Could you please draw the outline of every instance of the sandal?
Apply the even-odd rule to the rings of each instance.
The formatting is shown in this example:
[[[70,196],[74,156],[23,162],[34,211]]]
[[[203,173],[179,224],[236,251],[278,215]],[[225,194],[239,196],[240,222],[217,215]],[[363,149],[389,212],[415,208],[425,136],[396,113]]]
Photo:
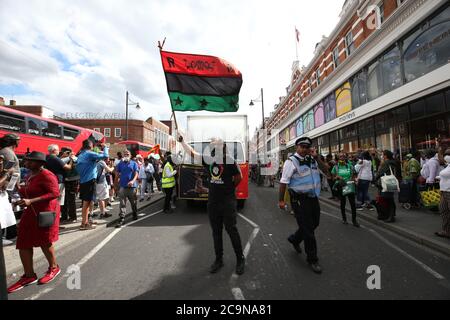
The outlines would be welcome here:
[[[450,235],[448,235],[443,232],[436,232],[435,235],[439,237],[444,238],[450,239]]]

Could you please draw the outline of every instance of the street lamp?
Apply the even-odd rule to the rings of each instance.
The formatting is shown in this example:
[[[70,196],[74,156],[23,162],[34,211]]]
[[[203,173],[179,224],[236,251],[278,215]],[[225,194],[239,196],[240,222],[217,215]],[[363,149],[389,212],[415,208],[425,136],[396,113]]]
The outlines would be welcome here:
[[[263,142],[263,159],[262,164],[265,164],[265,158],[266,148],[265,144],[266,144],[264,137],[265,124],[264,103],[264,92],[262,87],[261,89],[261,95],[260,99],[256,99],[252,100],[251,101],[249,105],[254,106],[256,101],[257,102],[261,102],[262,106],[262,138],[261,138]],[[257,136],[257,157],[259,161],[259,146],[260,136],[259,131],[258,129]],[[262,185],[261,176],[261,172],[259,172],[258,176],[258,185]],[[258,169],[261,171],[261,168]]]
[[[138,111],[140,108],[140,107],[139,103],[136,103],[130,100],[129,97],[129,93],[127,90],[126,95],[126,141],[128,141],[128,107],[133,105],[137,107],[136,108]]]
[[[262,88],[261,91],[261,99],[259,99],[251,100],[250,104],[248,105],[252,106],[256,105],[253,103],[257,102],[261,102],[262,104],[262,121],[263,119],[262,126],[263,131],[265,128],[265,123],[264,106],[264,93]]]

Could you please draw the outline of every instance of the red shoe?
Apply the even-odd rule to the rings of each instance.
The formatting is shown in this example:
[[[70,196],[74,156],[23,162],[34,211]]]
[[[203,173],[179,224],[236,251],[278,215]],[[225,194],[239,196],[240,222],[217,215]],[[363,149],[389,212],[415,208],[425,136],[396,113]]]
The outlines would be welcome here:
[[[9,294],[13,293],[22,289],[27,286],[28,286],[37,282],[37,277],[35,274],[34,277],[26,277],[24,274],[19,281],[12,285],[7,289],[8,293]]]
[[[39,280],[39,284],[41,285],[46,284],[52,281],[60,274],[61,270],[59,266],[58,266],[54,268],[49,268],[45,275],[40,279]]]

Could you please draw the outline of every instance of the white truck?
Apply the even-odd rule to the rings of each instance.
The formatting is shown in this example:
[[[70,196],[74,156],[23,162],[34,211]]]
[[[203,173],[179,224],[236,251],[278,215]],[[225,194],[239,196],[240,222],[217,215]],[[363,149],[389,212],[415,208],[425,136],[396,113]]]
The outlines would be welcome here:
[[[231,115],[219,116],[216,115],[212,116],[187,116],[187,130],[185,136],[185,141],[189,144],[197,151],[202,153],[208,147],[211,140],[215,138],[221,139],[226,143],[228,150],[232,151],[234,158],[240,167],[243,175],[243,180],[236,189],[236,197],[238,200],[238,207],[242,208],[249,195],[248,189],[249,167],[248,155],[249,137],[248,123],[246,115]],[[178,190],[179,199],[198,201],[204,201],[208,199],[208,173],[202,165],[194,164],[194,160],[190,156],[186,154],[183,163],[180,168]]]

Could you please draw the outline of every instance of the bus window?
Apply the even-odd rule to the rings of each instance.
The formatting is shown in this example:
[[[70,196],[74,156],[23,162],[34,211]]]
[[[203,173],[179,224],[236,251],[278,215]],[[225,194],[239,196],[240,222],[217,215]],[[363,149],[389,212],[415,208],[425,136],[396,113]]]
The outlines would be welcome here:
[[[3,129],[8,131],[12,131],[16,132],[25,133],[25,119],[24,117],[5,112],[0,112],[0,129]]]
[[[45,121],[41,121],[42,135],[48,137],[61,139],[62,128],[60,125]]]
[[[72,129],[64,127],[63,130],[63,132],[64,140],[73,141],[77,138],[80,132],[77,130]]]
[[[28,124],[28,129],[27,133],[29,134],[36,135],[40,135],[40,131],[39,126],[40,121],[37,119],[32,118],[28,118],[27,120]]]

